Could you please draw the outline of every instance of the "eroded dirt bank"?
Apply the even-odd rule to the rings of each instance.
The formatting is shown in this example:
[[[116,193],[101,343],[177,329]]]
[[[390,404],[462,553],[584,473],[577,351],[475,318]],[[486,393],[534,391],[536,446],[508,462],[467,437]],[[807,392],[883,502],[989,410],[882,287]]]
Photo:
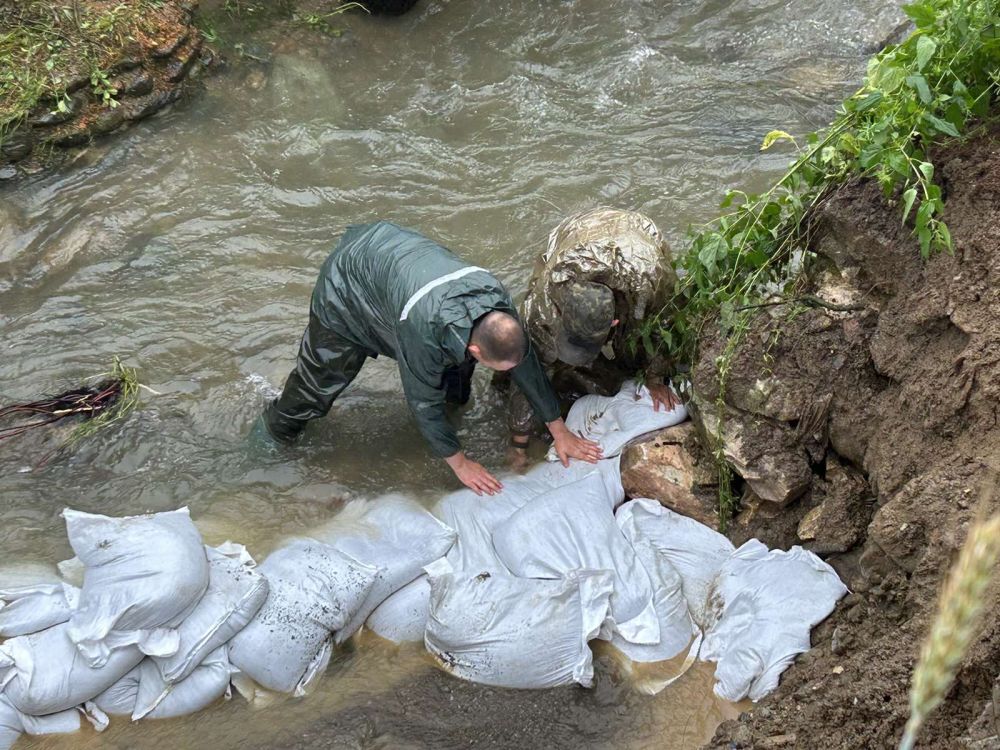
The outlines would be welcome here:
[[[849,310],[809,306],[762,308],[734,357],[724,390],[722,428],[727,454],[746,482],[742,511],[728,532],[737,544],[752,536],[778,548],[800,543],[825,557],[853,590],[813,635],[813,648],[785,673],[779,690],[736,721],[723,723],[709,748],[879,748],[897,746],[905,722],[910,675],[934,610],[940,584],[1000,461],[1000,129],[995,124],[985,135],[933,154],[947,203],[946,219],[955,240],[955,253],[921,262],[915,240],[873,183],[852,183],[826,202],[813,217],[813,248],[821,259],[806,292]],[[927,748],[1000,748],[1000,705],[995,710],[990,697],[1000,694],[1000,599],[995,585],[987,602],[984,629],[967,656],[945,703],[933,714],[918,744]],[[707,339],[693,375],[702,431],[715,428],[720,387],[714,363],[724,350],[723,340]]]

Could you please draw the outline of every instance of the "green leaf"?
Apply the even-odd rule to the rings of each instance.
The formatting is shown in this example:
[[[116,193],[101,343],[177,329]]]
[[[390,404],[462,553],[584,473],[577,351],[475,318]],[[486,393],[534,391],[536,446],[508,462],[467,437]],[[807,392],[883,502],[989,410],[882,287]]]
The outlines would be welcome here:
[[[922,256],[927,257],[933,233],[932,228],[932,220],[934,207],[931,203],[925,201],[920,206],[917,212],[915,226],[920,244]]]
[[[780,140],[789,140],[795,143],[795,140],[793,136],[786,132],[781,130],[772,130],[765,135],[760,150],[763,151],[767,150],[776,142]]]
[[[669,328],[662,326],[659,329],[659,336],[669,349],[673,347],[673,337],[671,332]]]
[[[903,5],[902,9],[907,16],[914,21],[918,27],[924,28],[935,25],[936,19],[936,9],[929,3],[912,3],[914,4]]]
[[[917,195],[916,188],[911,187],[903,193],[903,212],[902,223],[905,224],[911,211]]]
[[[937,49],[937,44],[934,39],[927,35],[922,35],[917,39],[916,50],[917,67],[918,71],[922,70],[927,64],[933,56]]]
[[[954,247],[950,231],[944,222],[939,222],[937,229],[937,237],[945,250],[950,253],[954,253]]]
[[[720,306],[720,320],[723,330],[728,333],[732,328],[735,322],[735,316],[736,316],[734,304],[731,300],[725,300]]]
[[[642,341],[645,352],[648,357],[652,357],[655,356],[656,350],[649,331],[644,331],[642,335]]]
[[[934,165],[929,162],[921,162],[917,165],[919,170],[927,182],[929,183],[933,181],[934,171]]]
[[[927,82],[924,76],[915,74],[907,77],[905,80],[908,85],[916,90],[921,101],[926,104],[929,104],[934,100]]]
[[[714,247],[707,241],[705,241],[698,253],[698,259],[704,267],[710,274],[714,274],[716,270],[715,251]]]
[[[710,274],[714,274],[717,269],[717,263],[726,257],[729,248],[725,238],[717,233],[713,233],[705,237],[703,246],[699,252],[698,257]]]
[[[889,167],[899,176],[904,178],[908,176],[910,171],[909,164],[905,155],[901,152],[889,152],[885,160]]]
[[[767,254],[763,249],[756,247],[746,254],[746,261],[754,268],[760,268],[767,264],[768,258]]]
[[[932,237],[932,233],[930,229],[925,227],[925,228],[918,230],[918,239],[921,255],[925,260],[930,256],[930,246]]]
[[[960,133],[952,123],[933,115],[929,113],[925,113],[924,118],[929,124],[941,133],[955,137],[959,137]]]
[[[860,165],[865,169],[867,169],[874,165],[879,159],[882,153],[882,149],[880,145],[876,144],[867,144],[862,150],[859,156]]]
[[[850,99],[847,103],[852,105],[852,109],[857,112],[863,112],[877,105],[883,99],[883,94],[878,91],[874,91],[859,99]]]

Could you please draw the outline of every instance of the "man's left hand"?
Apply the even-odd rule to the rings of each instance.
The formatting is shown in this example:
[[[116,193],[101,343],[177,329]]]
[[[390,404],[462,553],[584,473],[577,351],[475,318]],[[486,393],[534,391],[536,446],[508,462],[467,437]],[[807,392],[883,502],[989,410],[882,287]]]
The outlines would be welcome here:
[[[650,394],[654,404],[654,411],[659,411],[662,405],[666,411],[671,411],[681,403],[680,399],[666,384],[647,384],[646,387]]]

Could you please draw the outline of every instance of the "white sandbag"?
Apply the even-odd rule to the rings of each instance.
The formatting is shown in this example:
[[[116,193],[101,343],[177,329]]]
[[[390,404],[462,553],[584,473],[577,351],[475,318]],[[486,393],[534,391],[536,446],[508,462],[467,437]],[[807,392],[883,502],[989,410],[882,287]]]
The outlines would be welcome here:
[[[146,654],[164,656],[176,653],[179,640],[175,628],[202,597],[208,586],[208,564],[199,534],[186,507],[175,511],[138,516],[116,518],[79,512],[69,509],[63,511],[71,547],[86,567],[78,608],[70,619],[69,635],[91,666],[99,667],[108,661],[112,650],[136,643]]]
[[[492,530],[545,488],[522,477],[500,477],[504,488],[494,496],[477,496],[472,490],[462,490],[445,495],[434,508],[434,514],[457,533],[457,540],[446,556],[456,570],[483,572],[509,573],[497,556],[492,545]]]
[[[617,456],[628,443],[641,435],[675,425],[687,419],[687,409],[682,403],[669,410],[662,408],[657,412],[648,390],[644,386],[637,389],[635,381],[626,381],[617,395],[610,397],[588,395],[580,398],[572,406],[566,419],[566,425],[573,432],[601,445],[605,458]],[[558,460],[553,448],[548,455],[550,461]]]
[[[447,556],[456,570],[498,571],[507,572],[506,568],[497,557],[492,544],[492,534],[497,525],[508,519],[514,512],[539,495],[578,480],[596,471],[602,476],[610,504],[616,505],[624,499],[620,473],[620,458],[604,459],[594,465],[579,461],[571,461],[569,467],[563,467],[561,463],[540,463],[521,475],[513,474],[500,476],[503,489],[494,496],[477,496],[473,491],[466,489],[446,495],[435,505],[434,514],[457,533],[457,540]]]
[[[137,646],[127,646],[114,650],[102,667],[92,668],[68,636],[69,623],[64,623],[40,632],[7,640],[0,647],[0,687],[13,705],[25,714],[42,715],[65,710],[81,704],[99,694],[116,682],[142,660],[143,655]]]
[[[413,642],[423,642],[429,611],[431,590],[427,575],[422,575],[390,596],[375,609],[366,621],[365,626],[381,637],[396,643]]]
[[[15,743],[23,732],[23,725],[21,721],[21,713],[0,693],[0,750],[9,750]]]
[[[146,659],[143,661],[98,695],[92,698],[91,703],[103,712],[111,716],[130,716],[134,710],[138,692],[141,665],[146,663]]]
[[[342,629],[363,604],[375,580],[377,569],[360,562],[326,544],[312,539],[300,538],[291,541],[271,554],[259,567],[269,582],[269,592],[265,603],[248,625],[229,642],[229,660],[249,678],[267,689],[285,693],[305,690],[303,679],[314,676],[306,672],[323,649],[328,648],[332,633]]]
[[[637,499],[621,505],[616,514],[616,519],[625,536],[635,545],[649,543],[668,561],[681,578],[683,591],[692,620],[703,629],[714,622],[706,611],[706,598],[716,576],[735,549],[731,542],[723,535],[692,519],[674,512],[649,499]]]
[[[139,679],[136,699],[132,719],[164,719],[187,715],[202,710],[228,693],[232,668],[229,661],[226,647],[222,646],[211,653],[183,679],[172,684],[164,680],[156,664],[150,659],[144,660],[138,667]]]
[[[58,569],[50,564],[31,561],[12,562],[6,562],[0,565],[0,588],[4,589],[45,584],[56,584],[62,582]]]
[[[0,750],[9,750],[22,733],[35,736],[76,733],[81,727],[81,712],[76,709],[70,709],[43,716],[31,716],[21,712],[0,693]]]
[[[542,484],[548,489],[557,489],[584,478],[596,471],[602,478],[611,507],[617,507],[625,498],[625,493],[621,482],[620,455],[600,460],[593,464],[578,460],[571,460],[568,467],[564,467],[559,461],[548,461],[537,464],[526,472],[525,479]]]
[[[710,608],[719,614],[717,622],[707,631],[700,658],[717,663],[715,693],[724,700],[737,701],[746,698],[756,701],[770,693],[777,687],[781,674],[799,653],[809,650],[811,629],[828,616],[847,589],[832,568],[812,553],[796,546],[787,552],[776,550],[770,551],[758,540],[750,540],[733,553],[723,565],[710,595]]]
[[[647,663],[669,660],[689,648],[691,658],[687,666],[694,662],[701,640],[701,631],[692,619],[684,596],[681,577],[665,557],[647,540],[629,539],[640,563],[649,576],[653,586],[653,604],[659,624],[660,640],[655,644],[635,644],[614,633],[611,639],[611,644],[634,662]],[[656,685],[656,693],[670,683],[662,681]],[[648,688],[646,692],[654,692]]]
[[[401,495],[388,495],[369,501],[353,500],[328,524],[314,533],[315,538],[332,546],[350,557],[377,569],[376,578],[363,604],[335,635],[335,641],[340,644],[358,631],[375,608],[391,595],[421,575],[424,566],[443,556],[452,546],[456,537],[455,531],[443,524],[415,500]]]
[[[206,555],[209,562],[209,587],[197,605],[178,627],[179,647],[176,654],[166,657],[154,657],[153,662],[159,669],[165,682],[170,683],[185,679],[215,651],[227,643],[248,624],[260,609],[267,597],[268,587],[266,578],[256,570],[256,564],[244,546],[228,542],[216,548],[206,547]]]
[[[611,571],[613,578],[613,591],[610,599],[611,633],[617,633],[625,640],[638,644],[656,644],[660,642],[659,621],[654,607],[652,582],[617,524],[601,475],[595,471],[581,480],[535,497],[498,526],[493,533],[493,545],[500,559],[513,574],[525,578],[559,578],[579,569]]]
[[[593,679],[592,653],[587,643],[597,636],[607,616],[613,576],[607,571],[573,571],[563,578],[554,580],[529,579],[499,574],[472,574],[455,572],[447,560],[443,559],[427,567],[432,594],[424,644],[445,670],[461,678],[488,685],[516,688],[546,688],[575,683],[590,687]]]
[[[79,600],[80,590],[68,584],[60,583],[42,583],[34,585],[18,586],[0,589],[0,638],[9,638],[38,632],[45,629],[68,621]]]
[[[145,659],[136,667],[101,694],[94,698],[93,703],[104,712],[113,716],[130,715],[133,720],[171,718],[191,714],[203,709],[227,693],[232,669],[224,646],[212,653],[184,679],[171,685],[165,681],[155,663],[150,659]]]

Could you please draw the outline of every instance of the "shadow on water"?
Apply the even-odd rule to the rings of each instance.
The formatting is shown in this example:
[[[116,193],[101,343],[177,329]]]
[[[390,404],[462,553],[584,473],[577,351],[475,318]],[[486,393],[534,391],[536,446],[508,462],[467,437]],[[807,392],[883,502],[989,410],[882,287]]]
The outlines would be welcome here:
[[[58,513],[64,505],[119,515],[189,505],[208,541],[240,540],[260,558],[285,535],[305,532],[334,513],[346,497],[403,489],[429,502],[455,485],[447,469],[429,458],[410,419],[391,360],[371,361],[328,418],[282,456],[249,455],[242,436],[292,364],[316,269],[345,225],[384,217],[418,228],[499,275],[520,293],[549,229],[568,213],[602,203],[643,210],[679,245],[687,225],[710,219],[726,187],[758,188],[783,167],[788,154],[757,151],[762,135],[776,126],[797,133],[823,125],[860,78],[866,54],[898,21],[890,0],[827,0],[663,3],[646,0],[512,0],[498,13],[494,3],[428,0],[399,20],[344,17],[345,36],[331,39],[288,21],[258,29],[239,41],[268,63],[236,61],[191,102],[95,148],[73,168],[0,191],[0,380],[4,399],[25,400],[102,371],[118,353],[157,391],[130,420],[39,471],[31,471],[34,446],[5,446],[0,454],[0,557],[48,563],[70,555]],[[316,696],[254,712],[239,700],[181,721],[115,726],[106,735],[24,741],[23,747],[432,747],[497,746],[692,747],[710,734],[726,709],[711,697],[711,668],[703,664],[654,700],[625,690],[508,692],[467,685],[435,671],[419,653],[365,645],[336,664]],[[462,436],[471,453],[498,468],[504,452],[501,408],[480,372],[474,405],[463,415]]]

